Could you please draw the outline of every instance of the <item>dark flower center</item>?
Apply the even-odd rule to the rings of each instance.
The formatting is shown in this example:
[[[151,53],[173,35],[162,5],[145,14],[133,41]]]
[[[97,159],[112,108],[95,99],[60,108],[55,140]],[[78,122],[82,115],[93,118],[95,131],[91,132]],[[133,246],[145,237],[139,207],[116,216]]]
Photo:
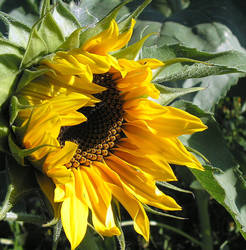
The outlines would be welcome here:
[[[116,145],[120,138],[124,135],[122,131],[123,122],[123,101],[120,95],[120,91],[116,88],[116,83],[112,78],[113,75],[109,73],[103,74],[94,74],[93,78],[93,82],[108,89],[99,94],[93,95],[102,101],[98,103],[93,107],[84,107],[78,110],[78,111],[82,113],[87,117],[87,121],[75,126],[62,127],[58,139],[63,146],[65,141],[73,141],[79,145],[78,150],[70,162],[66,164],[66,168],[84,166],[89,166],[94,161],[102,161]]]

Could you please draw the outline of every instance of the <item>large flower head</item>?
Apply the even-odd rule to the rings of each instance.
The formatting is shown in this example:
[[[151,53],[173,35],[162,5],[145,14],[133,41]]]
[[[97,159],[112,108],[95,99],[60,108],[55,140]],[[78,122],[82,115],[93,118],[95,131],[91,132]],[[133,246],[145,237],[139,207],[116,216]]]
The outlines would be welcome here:
[[[43,175],[37,175],[39,183],[44,192],[50,197],[50,189],[54,194],[54,202],[61,204],[61,218],[64,230],[73,250],[80,243],[86,232],[89,210],[91,213],[93,225],[96,231],[105,236],[119,235],[120,231],[116,225],[112,205],[113,198],[122,204],[133,219],[135,230],[147,240],[149,239],[149,221],[142,204],[146,204],[165,210],[177,210],[181,209],[174,199],[160,191],[156,185],[156,181],[172,181],[177,180],[169,164],[185,165],[192,168],[203,169],[197,159],[190,153],[186,149],[179,140],[178,136],[204,130],[206,126],[197,118],[181,110],[169,106],[163,107],[147,98],[150,97],[155,99],[159,97],[159,92],[151,82],[152,78],[152,70],[164,65],[161,61],[154,59],[129,60],[125,58],[113,57],[112,52],[119,50],[127,44],[131,37],[135,22],[133,19],[130,27],[126,32],[120,33],[117,23],[113,20],[108,28],[97,35],[85,41],[81,47],[67,51],[61,51],[39,62],[39,69],[47,70],[45,74],[33,80],[17,93],[17,97],[28,106],[20,111],[15,123],[22,126],[18,135],[24,148],[35,150],[29,158],[30,163],[42,171]]]

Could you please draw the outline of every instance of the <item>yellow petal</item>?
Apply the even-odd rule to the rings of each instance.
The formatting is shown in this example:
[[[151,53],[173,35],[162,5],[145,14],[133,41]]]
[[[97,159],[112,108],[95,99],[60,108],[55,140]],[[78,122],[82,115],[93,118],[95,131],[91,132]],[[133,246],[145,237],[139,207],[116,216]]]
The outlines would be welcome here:
[[[81,176],[81,180],[84,186],[84,191],[83,196],[88,205],[92,212],[92,218],[93,224],[97,232],[103,235],[108,236],[116,235],[120,234],[120,230],[116,227],[111,209],[111,200],[112,198],[111,191],[106,184],[107,183],[102,182],[102,179],[94,169],[86,168],[80,171]]]
[[[68,192],[67,196],[63,202],[62,204],[61,211],[61,218],[63,227],[66,235],[71,245],[71,249],[73,250],[74,249],[79,245],[83,238],[86,232],[87,227],[88,209],[87,205],[79,199],[76,196],[75,190],[74,183],[72,184],[66,184],[66,192]]]
[[[143,156],[143,152],[140,152],[138,156],[136,150],[131,150],[127,148],[124,147],[124,143],[122,143],[119,147],[115,149],[114,154],[115,155],[127,162],[129,165],[146,173],[156,180],[163,181],[175,181],[177,180],[170,165],[166,162],[164,158],[159,156],[158,154],[148,154],[147,152]]]
[[[83,64],[88,65],[91,70],[93,74],[100,74],[108,72],[111,66],[107,57],[91,53],[88,52],[81,49],[75,49],[70,52],[79,62]]]
[[[136,232],[140,234],[144,237],[146,241],[149,241],[149,221],[145,211],[142,206],[140,202],[139,202],[132,196],[126,193],[126,192],[115,185],[111,185],[111,187],[113,194],[118,201],[123,205],[130,215],[134,221],[134,228]]]
[[[174,199],[164,194],[155,186],[155,182],[149,175],[145,175],[141,172],[137,171],[129,166],[126,162],[114,155],[107,158],[107,165],[120,176],[122,184],[124,182],[124,187],[139,200],[144,203],[160,208],[164,210],[181,210],[180,206],[176,203]]]
[[[139,63],[143,65],[152,68],[150,69],[155,69],[159,67],[164,66],[164,63],[157,59],[153,58],[146,58],[138,60],[138,64]]]
[[[125,133],[128,139],[127,139],[131,144],[136,145],[145,152],[146,150],[153,154],[154,153],[162,154],[169,164],[170,163],[180,165],[184,165],[189,167],[196,168],[202,170],[203,168],[199,162],[192,154],[188,152],[180,141],[175,137],[170,137],[166,138],[158,136],[158,132],[152,129],[147,125],[145,121],[138,120],[133,122],[128,122],[124,129],[124,133]],[[147,139],[151,137],[151,140]]]
[[[135,20],[132,20],[129,30],[119,35],[119,31],[118,26],[115,20],[112,20],[110,24],[109,28],[88,40],[83,46],[83,50],[88,51],[88,52],[100,55],[105,55],[109,52],[112,52],[118,50],[127,44],[131,37],[135,23]]]
[[[153,129],[158,136],[163,137],[177,137],[184,134],[191,134],[195,132],[202,131],[207,128],[200,119],[186,112],[176,108],[168,106],[167,107],[163,107],[160,105],[147,99],[139,99],[133,100],[128,102],[123,106],[126,111],[126,120],[130,121],[139,120],[145,120],[149,127]]]
[[[77,149],[78,145],[72,142],[68,141],[66,141],[64,147],[53,152],[48,155],[46,159],[44,164],[43,171],[46,172],[49,170],[53,172],[52,168],[62,166],[70,161],[75,153]],[[50,171],[49,173],[51,173]]]

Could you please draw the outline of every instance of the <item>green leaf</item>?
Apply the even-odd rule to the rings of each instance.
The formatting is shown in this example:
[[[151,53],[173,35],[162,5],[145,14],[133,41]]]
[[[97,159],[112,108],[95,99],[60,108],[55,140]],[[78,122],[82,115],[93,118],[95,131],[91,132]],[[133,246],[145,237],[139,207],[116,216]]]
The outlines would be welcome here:
[[[76,17],[80,25],[78,25],[86,28],[89,27],[93,27],[99,21],[100,17],[100,16],[97,15],[96,10],[100,10],[100,15],[105,16],[103,15],[104,11],[104,7],[108,6],[106,5],[102,5],[103,8],[99,7],[101,1],[95,0],[86,0],[75,3],[76,2],[71,2],[69,6],[71,11]],[[106,15],[106,14],[108,11],[104,14]]]
[[[193,27],[198,24],[210,25],[210,30],[212,31],[205,34],[200,33],[200,37],[202,40],[203,35],[207,36],[210,32],[209,36],[213,35],[218,32],[217,26],[213,26],[217,23],[223,24],[233,31],[234,35],[238,38],[241,44],[246,48],[246,38],[245,25],[246,19],[244,9],[245,11],[245,2],[238,0],[211,0],[207,1],[201,0],[190,0],[191,3],[188,8],[180,12],[171,18],[171,20],[176,22],[185,23],[188,27],[192,27],[194,35],[198,32]],[[221,40],[224,40],[223,36],[216,36],[220,39],[216,40],[216,38],[207,40],[207,45],[210,46],[214,44],[219,44]],[[178,35],[179,31],[175,33]]]
[[[178,97],[185,95],[189,93],[196,92],[204,89],[199,87],[189,88],[170,88],[163,85],[157,84],[155,84],[156,88],[160,91],[160,96],[158,100],[156,100],[158,103],[164,106],[169,104]]]
[[[233,73],[246,73],[246,54],[238,51],[228,51],[220,53],[210,53],[198,51],[197,49],[190,48],[177,44],[173,45],[159,47],[155,46],[143,48],[143,58],[147,57],[151,57],[156,58],[162,61],[167,63],[167,66],[164,65],[162,68],[157,71],[153,78],[154,82],[161,83],[159,82],[173,81],[191,78],[198,78],[211,75],[215,75]],[[202,62],[206,62],[206,64],[200,63],[185,62],[185,58],[187,59],[198,60]],[[182,59],[184,62],[180,64],[178,58]]]
[[[156,45],[160,38],[160,32],[162,24],[163,23],[152,21],[151,19],[149,20],[137,20],[136,25],[135,25],[133,34],[129,43],[130,44],[138,42],[141,39],[147,35],[151,33],[156,35],[151,36],[145,43],[145,46],[151,46]]]
[[[14,44],[15,44],[20,47],[25,48],[26,48],[28,41],[30,30],[26,25],[20,22],[15,19],[4,13],[0,12],[0,24],[2,21],[5,27],[8,40]],[[0,30],[3,31],[3,29]]]
[[[1,77],[0,92],[0,106],[6,101],[8,97],[12,94],[16,77],[19,72],[18,69],[19,64],[20,66],[21,59],[15,55],[11,54],[1,54],[0,57],[0,73]]]
[[[58,26],[59,26],[63,33],[65,37],[72,35],[70,34],[79,28],[80,28],[80,25],[78,21],[74,15],[67,9],[61,1],[58,1],[57,6],[56,4],[52,14]]]
[[[31,13],[38,15],[39,11],[39,7],[38,7],[41,0],[24,0],[20,1],[12,0],[2,0],[0,4],[0,6],[1,10],[7,13],[11,12],[11,10],[16,9],[22,7],[23,7],[26,13],[30,12]]]
[[[191,171],[206,191],[223,206],[224,206],[231,215],[240,229],[242,235],[246,240],[246,220],[245,216],[246,210],[246,184],[242,180],[238,166],[232,155],[226,146],[226,144],[220,129],[211,114],[203,111],[196,106],[190,103],[181,101],[175,103],[174,107],[182,108],[191,113],[201,118],[208,127],[206,131],[194,134],[190,136],[183,136],[182,141],[189,146],[196,149],[209,159],[212,166],[205,166],[205,171],[200,171],[193,169]]]
[[[24,50],[23,49],[19,47],[14,44],[13,44],[7,40],[0,38],[0,54],[13,54],[17,56],[17,57],[21,57],[24,53]]]
[[[27,13],[23,7],[18,7],[20,8],[13,9],[9,14],[9,15],[17,20],[18,20],[18,22],[22,23],[28,27],[31,28],[35,23],[38,19],[39,17],[40,16],[36,14],[38,13]]]
[[[167,17],[174,14],[174,13],[179,12],[181,11],[179,10],[186,8],[189,4],[189,0],[183,1],[176,0],[172,1],[164,0],[160,0],[156,1],[152,1],[154,2],[152,3],[153,7],[161,11],[162,14]]]
[[[9,182],[7,194],[1,208],[0,213],[0,220],[4,219],[4,218],[6,214],[16,203],[19,200],[24,196],[37,190],[37,185],[35,181],[35,176],[34,176],[31,168],[27,167],[23,167],[19,166],[13,158],[8,155],[6,155],[6,161],[5,159],[6,169],[8,174]]]
[[[227,50],[236,50],[245,53],[245,51],[241,46],[238,40],[234,35],[236,30],[234,24],[230,22],[236,17],[232,17],[227,25],[233,24],[233,33],[227,26],[212,21],[222,21],[223,16],[224,14],[224,21],[228,20],[226,13],[229,8],[222,8],[218,2],[211,0],[205,3],[203,0],[204,9],[209,13],[210,19],[202,22],[204,23],[193,26],[196,23],[201,19],[203,20],[206,15],[200,15],[204,12],[198,4],[195,9],[189,10],[187,9],[182,12],[188,14],[183,17],[183,22],[188,23],[189,27],[173,22],[165,22],[162,27],[160,39],[158,40],[158,44],[168,44],[181,43],[186,46],[193,47],[203,51],[215,52],[219,52]],[[206,88],[205,90],[192,95],[185,96],[185,99],[191,101],[203,109],[210,111],[218,101],[225,95],[232,85],[236,84],[241,75],[235,74],[228,74],[230,75],[217,76],[213,75],[205,78],[189,79],[183,82],[176,82],[175,87],[189,87],[200,86]],[[240,64],[243,60],[232,55],[232,59],[236,61]],[[190,18],[191,12],[197,17],[196,20],[191,20]],[[225,63],[231,63],[230,58],[225,58]],[[226,6],[229,1],[224,1]],[[219,11],[221,15],[217,15]],[[230,8],[234,8],[231,5]]]

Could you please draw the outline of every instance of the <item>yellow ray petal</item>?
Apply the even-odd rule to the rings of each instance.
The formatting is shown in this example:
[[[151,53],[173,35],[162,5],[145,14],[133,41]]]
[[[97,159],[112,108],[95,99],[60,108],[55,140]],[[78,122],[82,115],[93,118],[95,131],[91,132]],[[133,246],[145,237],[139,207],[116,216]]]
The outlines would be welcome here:
[[[88,52],[81,49],[75,49],[70,52],[69,53],[73,55],[79,62],[83,64],[88,65],[91,70],[93,74],[100,74],[108,72],[111,66],[110,61],[109,63],[108,57],[103,56],[91,53]]]
[[[109,52],[117,51],[118,50],[127,44],[131,37],[135,23],[135,20],[132,20],[129,30],[119,35],[119,31],[118,26],[115,20],[112,20],[108,29],[102,32],[88,40],[83,46],[83,50],[88,51],[88,52],[100,55],[105,55]]]
[[[129,166],[126,162],[114,155],[107,158],[107,165],[120,176],[122,182],[127,189],[131,193],[139,200],[144,203],[160,208],[164,210],[181,210],[180,206],[176,203],[174,199],[162,193],[155,185],[155,181],[151,178],[138,171],[135,170]]]
[[[122,145],[115,149],[114,154],[115,155],[127,162],[129,165],[146,173],[156,180],[169,181],[175,181],[177,180],[170,165],[164,159],[160,157],[158,157],[158,154],[154,155],[151,155],[144,152],[139,151],[139,155],[136,154],[136,150],[130,150],[126,148],[124,148],[124,144],[120,144]]]
[[[139,120],[145,120],[151,129],[155,130],[155,134],[161,137],[176,137],[185,134],[192,134],[192,133],[205,130],[208,126],[204,125],[200,119],[186,112],[176,108],[172,107],[163,107],[160,105],[147,99],[139,99],[133,100],[125,103],[124,108],[126,111],[126,120],[130,121]]]
[[[129,194],[127,196],[127,193],[123,190],[115,185],[111,185],[111,187],[113,194],[119,202],[123,205],[130,215],[134,221],[134,228],[136,232],[140,234],[144,237],[146,241],[149,241],[149,221],[145,211],[142,206],[140,202],[137,201],[134,197]]]
[[[54,172],[56,171],[52,170],[53,168],[62,166],[70,161],[75,153],[78,147],[78,145],[72,142],[68,141],[66,141],[64,147],[62,148],[60,148],[55,151],[48,154],[44,163],[43,170],[44,172],[48,172],[48,170]],[[49,173],[51,173],[50,171]]]
[[[127,124],[124,129],[124,132],[128,138],[129,142],[138,146],[141,150],[142,147],[145,152],[148,148],[149,152],[162,154],[169,164],[170,163],[180,165],[185,165],[189,167],[196,168],[202,170],[203,168],[199,162],[192,154],[188,152],[180,141],[175,137],[163,138],[165,137],[159,137],[158,134],[147,125],[146,126],[146,122],[138,120]],[[150,140],[147,138],[153,138]]]
[[[81,180],[84,184],[85,187],[83,195],[88,205],[92,211],[92,218],[93,224],[97,232],[103,235],[108,236],[116,235],[121,234],[119,230],[116,226],[114,220],[111,209],[111,197],[112,199],[111,191],[106,184],[102,180],[95,170],[85,168],[80,170]]]
[[[68,183],[70,184],[66,184],[66,196],[67,196],[64,200],[62,204],[61,211],[61,218],[63,227],[66,235],[71,245],[71,249],[73,250],[74,249],[79,245],[83,238],[86,232],[87,226],[88,208],[86,204],[84,202],[77,198],[74,183]]]

